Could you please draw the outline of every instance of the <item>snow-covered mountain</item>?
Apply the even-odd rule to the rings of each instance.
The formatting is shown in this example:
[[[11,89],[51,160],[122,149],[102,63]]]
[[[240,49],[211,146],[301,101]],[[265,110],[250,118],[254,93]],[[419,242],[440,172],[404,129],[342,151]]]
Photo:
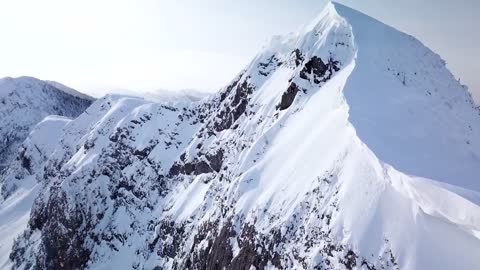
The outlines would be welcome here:
[[[140,97],[153,102],[171,103],[186,102],[194,102],[199,101],[212,93],[191,89],[170,90],[164,89],[159,89],[152,91],[137,91],[125,89],[114,89],[109,92],[116,95],[130,96],[133,97]]]
[[[49,115],[57,115],[69,117],[77,117],[93,102],[93,98],[87,96],[56,82],[47,81],[43,81],[30,77],[25,77],[13,78],[7,77],[0,79],[0,169],[8,164],[15,157],[15,153],[18,147],[26,138],[35,125]]]
[[[230,84],[214,95],[198,101],[157,103],[138,98],[112,95],[99,99],[76,119],[48,118],[38,125],[22,145],[17,158],[5,171],[2,179],[4,188],[0,206],[0,267],[26,269],[267,269],[477,269],[480,264],[480,157],[480,115],[466,89],[457,82],[439,57],[415,39],[358,12],[338,4],[329,4],[316,20],[302,32],[274,39]]]

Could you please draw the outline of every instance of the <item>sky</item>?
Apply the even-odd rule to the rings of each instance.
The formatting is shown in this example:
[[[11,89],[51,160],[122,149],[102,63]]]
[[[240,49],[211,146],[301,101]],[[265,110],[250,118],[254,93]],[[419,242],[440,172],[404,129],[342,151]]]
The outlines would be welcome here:
[[[55,80],[97,97],[109,92],[125,89],[136,91],[149,91],[157,89],[196,89],[204,91],[216,91],[231,80],[256,54],[271,36],[296,31],[311,21],[322,9],[327,0],[201,0],[26,0],[0,0],[0,77],[29,75],[42,79]],[[477,74],[480,70],[480,32],[476,27],[480,24],[477,14],[480,10],[480,0],[340,0],[339,2],[359,10],[381,21],[416,37],[444,58],[455,76],[468,86],[480,104],[480,78]]]

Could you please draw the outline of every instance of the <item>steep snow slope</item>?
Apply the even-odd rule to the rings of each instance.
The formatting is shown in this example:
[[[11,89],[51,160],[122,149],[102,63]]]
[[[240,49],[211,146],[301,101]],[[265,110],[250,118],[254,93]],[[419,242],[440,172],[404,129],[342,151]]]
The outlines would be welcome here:
[[[2,178],[0,196],[0,218],[2,225],[0,228],[0,268],[7,268],[8,262],[8,257],[14,240],[22,231],[26,229],[33,201],[36,196],[40,185],[36,182],[41,182],[41,167],[49,155],[53,152],[63,133],[62,129],[71,121],[66,118],[58,116],[48,116],[37,125],[20,147],[18,158],[13,161],[5,172],[1,176]]]
[[[215,95],[196,102],[155,103],[142,99],[120,96],[108,96],[98,100],[80,116],[66,125],[55,149],[33,174],[40,186],[25,230],[12,230],[11,236],[20,234],[14,243],[6,265],[22,269],[67,269],[78,268],[101,269],[129,268],[140,269],[259,269],[475,269],[480,265],[480,211],[475,179],[469,178],[475,171],[463,173],[467,178],[457,179],[450,175],[461,163],[478,164],[474,158],[467,160],[464,151],[474,151],[480,137],[472,137],[469,146],[453,144],[452,170],[441,168],[449,157],[439,157],[439,161],[422,159],[423,155],[439,154],[434,146],[443,147],[441,134],[433,134],[428,147],[419,146],[416,153],[393,155],[394,148],[378,148],[381,142],[401,143],[388,136],[389,128],[395,128],[398,138],[410,138],[404,145],[408,151],[416,143],[425,141],[417,134],[423,126],[427,132],[441,127],[426,117],[403,118],[402,105],[396,111],[387,107],[389,96],[377,94],[380,90],[397,91],[393,95],[402,102],[413,96],[420,100],[418,92],[430,81],[429,87],[442,86],[443,99],[426,97],[408,108],[415,116],[429,112],[424,106],[442,106],[444,100],[454,100],[458,96],[469,97],[443,66],[436,69],[441,60],[412,38],[338,4],[329,4],[316,21],[300,33],[274,39],[230,84]],[[468,118],[473,133],[480,128],[479,117],[475,110],[460,102],[449,110],[436,114],[440,122],[459,128]],[[419,68],[428,79],[406,82],[382,70],[382,66]],[[442,176],[439,182],[402,173],[398,168],[409,165],[422,176],[428,176],[436,165]],[[383,110],[404,128],[397,128],[377,115]],[[387,58],[398,44],[410,44],[402,49],[402,56]],[[13,180],[19,190],[30,184],[27,176]],[[369,43],[368,39],[381,40],[387,34],[395,43]],[[460,131],[444,128],[446,138],[456,137]],[[407,157],[418,161],[418,168],[402,161]],[[13,164],[6,170],[13,175],[22,170]],[[367,130],[372,121],[379,133]],[[362,36],[369,23],[370,38]],[[6,194],[4,205],[14,196]],[[378,51],[367,47],[376,44]],[[429,55],[417,54],[424,49]]]
[[[445,67],[445,62],[437,55],[421,44],[414,38],[398,31],[360,13],[337,4],[337,11],[351,24],[357,50],[356,67],[347,81],[344,93],[350,108],[350,121],[354,126],[361,140],[367,144],[379,158],[404,172],[430,178],[480,191],[480,111],[476,108],[470,95]]]
[[[44,118],[49,115],[60,115],[68,117],[76,117],[86,109],[92,102],[92,98],[81,94],[72,89],[68,88],[65,86],[60,87],[58,83],[53,84],[30,77],[25,77],[13,78],[7,77],[0,80],[0,169],[8,164],[14,157],[17,148],[27,136],[34,126]]]

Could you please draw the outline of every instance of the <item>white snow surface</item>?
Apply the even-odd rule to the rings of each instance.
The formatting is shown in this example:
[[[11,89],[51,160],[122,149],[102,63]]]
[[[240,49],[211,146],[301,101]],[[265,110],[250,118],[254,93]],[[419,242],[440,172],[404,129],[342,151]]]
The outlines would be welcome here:
[[[23,77],[14,78],[8,77],[0,79],[0,169],[5,166],[15,157],[15,153],[18,147],[26,138],[35,125],[44,119],[47,115],[60,115],[73,118],[79,115],[92,103],[94,99],[78,92],[61,84],[48,81],[44,81],[31,77]]]
[[[0,269],[6,269],[11,267],[8,259],[14,239],[26,229],[34,199],[38,195],[39,185],[41,172],[33,175],[22,166],[21,160],[15,160],[3,174],[0,183],[1,190],[0,197]],[[24,141],[20,148],[22,149],[22,156],[27,157],[30,161],[31,171],[38,171],[50,154],[52,154],[63,133],[63,128],[71,121],[67,118],[58,116],[48,116],[34,127],[28,138]]]
[[[273,39],[233,81],[216,95],[189,102],[154,102],[140,98],[112,95],[99,99],[81,115],[72,121],[55,118],[45,119],[23,144],[29,154],[37,144],[42,154],[31,158],[35,173],[26,173],[20,158],[3,173],[3,185],[15,183],[14,193],[4,193],[0,208],[0,267],[26,268],[32,265],[47,267],[61,256],[51,257],[44,249],[52,232],[57,230],[70,238],[86,235],[82,246],[71,241],[64,254],[77,254],[72,249],[88,250],[89,255],[84,267],[91,269],[132,268],[151,269],[156,266],[164,269],[185,268],[188,260],[195,262],[220,234],[221,228],[232,227],[233,233],[226,240],[234,257],[241,253],[249,239],[242,235],[246,227],[254,226],[258,257],[263,251],[280,254],[282,268],[297,269],[438,269],[477,269],[480,264],[480,115],[467,91],[453,77],[440,57],[413,38],[364,15],[339,4],[330,3],[314,22],[302,32]],[[338,61],[338,71],[330,68],[318,82],[314,71],[304,72],[316,56],[325,62]],[[72,222],[63,223],[57,215],[50,215],[42,224],[43,208],[52,205]],[[299,89],[292,103],[285,109],[278,108],[293,83]],[[272,250],[261,241],[274,241],[276,233],[282,235]],[[221,169],[217,170],[213,157],[221,151]],[[278,262],[270,258],[264,268],[278,268]],[[7,258],[10,249],[17,255],[12,262]],[[242,109],[242,101],[248,102],[239,115],[234,112]],[[192,171],[187,170],[189,164],[197,164]],[[74,218],[82,212],[82,223]],[[262,269],[257,265],[250,265],[248,269]],[[16,248],[10,244],[18,236]],[[31,213],[29,208],[37,194]],[[346,262],[353,258],[354,266]],[[15,178],[21,171],[24,176]]]
[[[45,82],[53,86],[58,89],[62,90],[64,92],[69,94],[73,96],[79,97],[85,99],[93,100],[95,99],[83,93],[65,85],[59,82],[46,80]]]

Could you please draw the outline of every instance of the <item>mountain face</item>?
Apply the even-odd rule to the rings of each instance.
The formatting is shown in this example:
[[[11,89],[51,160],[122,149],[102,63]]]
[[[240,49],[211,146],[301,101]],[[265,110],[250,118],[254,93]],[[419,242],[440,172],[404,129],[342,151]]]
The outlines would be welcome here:
[[[15,153],[18,147],[27,137],[33,127],[48,115],[57,115],[74,118],[81,114],[93,101],[93,99],[74,90],[55,82],[43,81],[31,77],[9,78],[0,79],[0,170],[15,158]]]
[[[467,91],[452,76],[441,59],[415,39],[360,13],[338,4],[329,4],[320,16],[302,32],[274,39],[230,84],[215,94],[199,101],[156,103],[137,98],[110,95],[96,101],[74,121],[56,117],[43,120],[22,144],[19,155],[2,174],[2,186],[16,187],[2,195],[0,210],[0,267],[20,269],[402,269],[476,269],[480,263],[480,181],[480,115]],[[28,155],[30,162],[23,162],[22,156]]]

